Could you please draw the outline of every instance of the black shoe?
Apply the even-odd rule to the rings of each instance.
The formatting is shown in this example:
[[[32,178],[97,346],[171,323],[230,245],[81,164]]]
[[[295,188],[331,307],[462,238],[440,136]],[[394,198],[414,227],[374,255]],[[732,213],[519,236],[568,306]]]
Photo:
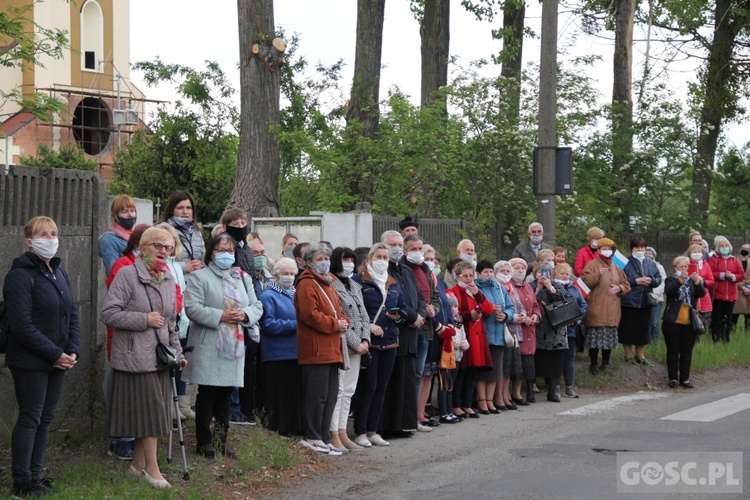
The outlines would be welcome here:
[[[520,406],[528,406],[529,404],[529,402],[524,398],[517,399],[513,397],[511,398],[513,402],[514,403]],[[511,406],[508,406],[508,409],[512,409]]]
[[[402,431],[396,431],[393,433],[393,437],[396,438],[411,438],[415,433],[411,431],[406,431],[400,430]]]
[[[439,419],[440,423],[445,424],[454,424],[460,422],[459,418],[454,416],[451,419],[451,416],[444,416]]]
[[[518,408],[517,404],[513,402],[510,404],[505,406],[506,409],[507,407],[507,410],[517,410]],[[523,400],[522,401],[523,403]]]
[[[488,415],[491,413],[489,412],[491,411],[487,410],[478,409],[478,413],[482,415]]]
[[[433,416],[429,418],[427,422],[419,422],[421,423],[428,426],[433,427],[439,427],[440,423],[439,419]]]
[[[11,492],[12,497],[18,497],[22,498],[31,497],[38,497],[42,495],[43,491],[37,482],[32,481],[22,482],[16,482],[14,481]]]
[[[197,449],[197,453],[201,456],[212,459],[215,457],[216,452],[213,444],[206,444],[204,445],[199,445]]]
[[[677,380],[670,380],[668,385],[669,385],[670,388],[677,388],[679,384]]]
[[[460,422],[466,419],[467,418],[467,414],[465,413],[459,414],[455,414],[454,412],[453,416],[457,418],[459,422]]]
[[[527,394],[526,399],[527,402],[530,403],[536,403],[536,399],[533,393],[531,394]]]
[[[222,454],[226,457],[232,459],[238,459],[238,455],[236,453],[233,449],[226,445],[223,445],[222,450]]]
[[[599,374],[600,370],[599,371],[599,366],[595,364],[591,364],[589,368],[590,373],[595,376]]]
[[[53,485],[53,479],[49,478],[42,478],[41,480],[37,480],[33,481],[43,494],[50,494],[56,490]]]
[[[686,382],[680,382],[680,386],[690,389],[694,388],[693,384],[689,381],[684,381]]]
[[[479,414],[475,412],[471,413],[466,412],[465,414],[468,415],[468,418],[472,418],[476,419],[480,418],[480,416]]]
[[[560,396],[555,393],[548,393],[547,396],[547,401],[551,402],[560,403],[561,401]]]

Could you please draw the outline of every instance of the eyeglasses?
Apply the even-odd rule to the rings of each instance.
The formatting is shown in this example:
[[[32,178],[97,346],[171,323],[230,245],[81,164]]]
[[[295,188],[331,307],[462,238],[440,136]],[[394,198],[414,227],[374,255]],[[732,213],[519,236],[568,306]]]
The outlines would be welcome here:
[[[164,250],[168,253],[172,253],[173,252],[175,247],[171,245],[165,245],[161,243],[155,242],[150,244],[158,251]]]

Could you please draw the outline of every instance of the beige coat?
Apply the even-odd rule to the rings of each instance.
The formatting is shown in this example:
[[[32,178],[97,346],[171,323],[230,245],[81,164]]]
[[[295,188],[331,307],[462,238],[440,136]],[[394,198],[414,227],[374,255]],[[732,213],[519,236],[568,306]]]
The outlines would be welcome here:
[[[586,299],[588,304],[588,310],[584,322],[587,327],[618,327],[621,315],[621,309],[620,302],[621,296],[626,295],[631,289],[624,271],[613,263],[607,264],[598,257],[585,266],[580,276],[591,291]],[[621,288],[618,294],[611,296],[606,293],[612,284]],[[600,271],[605,268],[610,270],[604,273]]]
[[[750,286],[750,259],[742,281],[737,283],[738,297],[734,304],[733,314],[750,314],[750,295],[746,295],[743,291],[743,287],[746,285]],[[741,257],[737,259],[742,263]]]

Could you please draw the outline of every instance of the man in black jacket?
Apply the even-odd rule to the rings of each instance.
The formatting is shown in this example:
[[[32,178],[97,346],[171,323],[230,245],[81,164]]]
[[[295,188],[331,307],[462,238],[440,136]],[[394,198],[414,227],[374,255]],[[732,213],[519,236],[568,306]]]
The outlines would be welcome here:
[[[398,231],[386,231],[380,239],[390,250],[389,274],[399,283],[406,303],[406,310],[400,312],[402,319],[399,325],[399,343],[395,365],[387,387],[381,426],[385,434],[397,437],[410,437],[417,429],[417,404],[416,363],[418,348],[418,334],[424,325],[427,314],[426,305],[412,270],[402,263],[403,251],[403,238]]]

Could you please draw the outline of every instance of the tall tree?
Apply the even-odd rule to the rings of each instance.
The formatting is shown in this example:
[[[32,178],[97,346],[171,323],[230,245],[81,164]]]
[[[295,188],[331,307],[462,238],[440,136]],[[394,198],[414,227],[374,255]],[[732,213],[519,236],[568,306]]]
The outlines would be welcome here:
[[[446,102],[446,95],[437,93],[439,89],[447,85],[448,81],[448,70],[450,39],[450,0],[424,0],[423,14],[420,25],[421,51],[421,106],[426,107],[437,99],[445,106]]]
[[[238,16],[240,48],[240,140],[237,169],[234,187],[228,206],[242,208],[251,216],[264,216],[278,215],[279,204],[278,185],[280,166],[280,153],[275,131],[280,122],[279,106],[280,98],[280,68],[284,61],[285,42],[275,36],[273,0],[238,0]]]
[[[718,141],[724,122],[735,114],[740,83],[747,76],[747,68],[742,68],[735,59],[734,54],[740,33],[750,27],[750,2],[734,0],[715,0],[713,39],[710,44],[707,63],[701,76],[702,104],[700,111],[700,122],[697,149],[693,165],[692,202],[689,208],[689,212],[701,230],[705,229],[708,222],[709,202]]]
[[[505,0],[503,12],[503,26],[502,30],[503,48],[500,58],[502,64],[501,75],[506,81],[506,95],[502,98],[501,105],[506,111],[508,119],[513,123],[518,123],[520,110],[522,68],[523,60],[522,55],[525,24],[525,0]]]
[[[633,153],[633,111],[632,88],[632,64],[633,34],[636,0],[614,0],[612,4],[615,29],[615,44],[613,60],[613,85],[611,118],[612,122],[612,150],[613,174],[627,185],[632,176],[630,165]],[[629,207],[632,202],[632,191],[623,189],[614,193],[614,202],[621,207]],[[630,214],[628,210],[622,210],[619,219],[620,229],[629,229],[629,220]]]

